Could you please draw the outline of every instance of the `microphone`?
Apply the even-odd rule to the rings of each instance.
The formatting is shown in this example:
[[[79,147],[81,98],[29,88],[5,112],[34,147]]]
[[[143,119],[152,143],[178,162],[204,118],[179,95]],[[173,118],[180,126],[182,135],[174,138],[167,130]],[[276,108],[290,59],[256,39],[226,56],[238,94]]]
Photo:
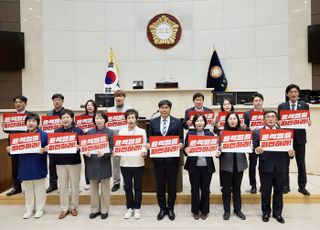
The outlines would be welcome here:
[[[157,110],[152,114],[151,119],[153,119],[156,114],[159,113],[159,110]]]

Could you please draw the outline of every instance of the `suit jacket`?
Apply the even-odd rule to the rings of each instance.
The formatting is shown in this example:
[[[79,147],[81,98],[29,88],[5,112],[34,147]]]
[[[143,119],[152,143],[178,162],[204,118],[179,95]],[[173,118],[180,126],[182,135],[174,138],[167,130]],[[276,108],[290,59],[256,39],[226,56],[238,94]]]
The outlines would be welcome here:
[[[236,153],[222,152],[219,158],[220,168],[220,170],[229,172],[233,172],[234,168],[234,154],[236,154],[237,166],[238,172],[241,172],[248,168],[248,164],[247,160],[246,155],[245,153]],[[222,130],[221,133],[223,132]]]
[[[187,157],[187,159],[184,168],[185,169],[190,172],[196,171],[195,170],[197,166],[198,157]],[[212,174],[213,173],[216,171],[215,168],[214,162],[212,157],[206,157],[206,158],[208,173]],[[191,129],[187,134],[185,142],[185,148],[188,147],[188,139],[189,135],[197,135],[197,131],[195,129]],[[213,136],[215,135],[211,132],[207,130],[204,130],[204,135],[207,136]]]
[[[274,171],[274,170],[278,172],[284,172],[286,168],[286,162],[288,157],[288,153],[286,152],[285,152],[264,151],[263,153],[258,155],[259,157],[259,170],[262,172],[266,172],[270,173]],[[256,130],[253,134],[253,143],[254,149],[260,146],[260,130]],[[266,128],[261,128],[264,129]]]
[[[172,116],[170,116],[170,122],[166,136],[179,136],[180,138],[180,143],[183,143],[183,129],[182,124],[180,120]],[[148,137],[153,136],[163,136],[160,129],[161,116],[160,116],[150,120],[150,122],[148,132]],[[180,157],[171,157],[169,158],[152,158],[152,161],[156,164],[178,164],[179,162]]]
[[[188,129],[189,129],[189,126],[187,125],[187,121],[190,119],[189,114],[190,111],[196,111],[195,108],[196,107],[192,107],[188,109],[185,111],[185,114],[183,124],[183,128]],[[203,111],[208,111],[212,112],[212,109],[205,107],[203,107]]]
[[[104,179],[109,178],[112,176],[111,167],[111,156],[113,148],[113,140],[114,134],[113,130],[110,129],[106,127],[104,127],[101,132],[103,134],[107,134],[108,136],[109,145],[110,149],[110,153],[108,153],[101,157],[99,157],[95,154],[93,154],[89,157],[85,158],[87,159],[87,175],[86,175],[89,180],[100,180]],[[91,128],[93,129],[88,130],[87,134],[96,134],[98,133],[96,128]]]
[[[298,144],[305,144],[307,143],[306,134],[306,130],[304,129],[293,129],[294,133],[294,141]],[[283,110],[290,110],[290,103],[288,102],[284,102],[278,106],[278,118],[280,118],[280,111]],[[309,105],[306,103],[302,101],[298,101],[297,108],[297,110],[309,110]]]

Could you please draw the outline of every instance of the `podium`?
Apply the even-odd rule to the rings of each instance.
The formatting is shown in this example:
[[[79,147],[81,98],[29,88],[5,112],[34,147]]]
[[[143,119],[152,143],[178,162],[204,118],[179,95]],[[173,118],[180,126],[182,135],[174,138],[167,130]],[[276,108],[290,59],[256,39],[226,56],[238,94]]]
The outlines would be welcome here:
[[[152,159],[151,161],[150,157],[146,157],[145,160],[145,167],[142,182],[142,191],[145,192],[156,192],[156,181],[154,173]],[[178,173],[177,184],[177,192],[182,192],[183,188],[183,171],[184,159],[184,155],[182,151],[180,151],[180,160]],[[138,120],[138,126],[141,128],[145,129],[147,133],[147,131],[149,126],[149,120]]]

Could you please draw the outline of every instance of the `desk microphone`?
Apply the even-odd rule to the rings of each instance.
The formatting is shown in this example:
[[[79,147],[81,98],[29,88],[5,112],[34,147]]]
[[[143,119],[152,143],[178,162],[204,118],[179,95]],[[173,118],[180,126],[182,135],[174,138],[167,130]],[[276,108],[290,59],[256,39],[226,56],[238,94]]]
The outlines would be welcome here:
[[[159,113],[159,110],[157,110],[152,114],[151,119],[153,119],[156,114]]]

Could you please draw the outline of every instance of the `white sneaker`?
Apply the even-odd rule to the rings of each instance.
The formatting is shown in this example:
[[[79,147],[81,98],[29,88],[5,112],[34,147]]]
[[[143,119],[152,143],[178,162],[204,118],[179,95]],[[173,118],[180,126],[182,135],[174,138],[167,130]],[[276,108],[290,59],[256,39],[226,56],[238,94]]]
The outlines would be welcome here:
[[[39,218],[43,216],[44,214],[44,212],[45,211],[41,210],[36,212],[34,217],[38,219]]]
[[[32,218],[33,212],[29,211],[26,211],[23,216],[23,219],[29,219],[31,216]]]
[[[84,190],[88,191],[89,189],[90,191],[90,184],[86,184],[84,188]]]
[[[134,212],[134,219],[140,219],[141,217],[140,209],[135,209]]]
[[[133,213],[133,209],[129,208],[125,214],[124,217],[124,219],[130,219]]]

